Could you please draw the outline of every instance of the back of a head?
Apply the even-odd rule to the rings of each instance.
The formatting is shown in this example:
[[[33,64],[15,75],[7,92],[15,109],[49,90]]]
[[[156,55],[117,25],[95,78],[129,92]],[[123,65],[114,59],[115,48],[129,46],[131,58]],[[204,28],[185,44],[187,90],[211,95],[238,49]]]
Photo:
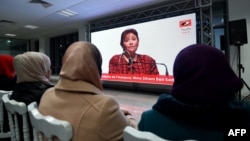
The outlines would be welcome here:
[[[96,46],[88,42],[84,41],[77,41],[69,46],[66,51],[63,57],[62,62],[62,68],[60,72],[60,77],[75,81],[76,80],[85,81],[94,85],[100,89],[102,89],[102,87],[100,79],[102,72],[101,66],[102,64],[102,57],[100,52]]]
[[[236,75],[230,66],[225,55],[221,51],[214,47],[207,45],[198,44],[194,44],[187,47],[180,51],[175,60],[174,65],[173,71],[174,77],[174,83],[172,88],[171,93],[175,98],[183,102],[196,104],[203,103],[215,103],[225,101],[232,98],[236,92],[240,90],[243,86],[242,82]]]
[[[13,65],[13,59],[15,58],[10,55],[0,55],[0,67],[1,65],[0,70],[0,75],[3,75],[8,77],[9,78],[14,78],[15,74],[14,66]]]
[[[44,53],[38,52],[26,52],[22,54],[20,54],[15,56],[14,61],[14,66],[16,71],[17,79],[17,83],[26,82],[42,82],[50,84],[49,77],[50,79],[51,71],[50,67],[51,65],[50,58],[46,55]]]

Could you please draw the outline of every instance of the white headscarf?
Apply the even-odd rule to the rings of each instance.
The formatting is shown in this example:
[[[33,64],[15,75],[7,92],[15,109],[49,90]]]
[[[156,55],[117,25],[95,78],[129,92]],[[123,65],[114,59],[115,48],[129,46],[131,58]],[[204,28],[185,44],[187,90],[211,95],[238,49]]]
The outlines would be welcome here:
[[[50,65],[51,67],[51,62],[49,57],[43,53],[39,52],[25,52],[27,53],[20,54],[15,56],[14,61],[14,67],[16,72],[17,78],[17,83],[26,82],[43,82],[49,84],[51,84],[49,79],[50,79],[51,72]]]

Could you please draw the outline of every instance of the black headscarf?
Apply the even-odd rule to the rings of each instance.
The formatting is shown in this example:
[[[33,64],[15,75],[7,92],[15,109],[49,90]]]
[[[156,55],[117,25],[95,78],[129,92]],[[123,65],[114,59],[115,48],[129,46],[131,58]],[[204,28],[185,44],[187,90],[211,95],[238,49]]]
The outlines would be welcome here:
[[[245,104],[233,100],[235,93],[240,90],[243,86],[242,80],[238,78],[230,66],[224,54],[219,50],[212,46],[199,44],[195,44],[187,47],[180,51],[175,60],[173,69],[174,83],[170,95],[166,94],[162,94],[153,108],[163,114],[193,125],[217,129],[226,128],[224,126],[245,125],[249,119],[248,118],[249,108],[244,108]]]
[[[242,82],[236,75],[230,66],[226,57],[221,51],[214,47],[207,45],[198,44],[194,44],[187,47],[180,51],[175,60],[173,70],[174,79],[174,83],[171,91],[171,95],[182,102],[194,104],[207,103],[220,103],[223,101],[227,101],[234,96],[234,94],[240,90],[243,86]]]

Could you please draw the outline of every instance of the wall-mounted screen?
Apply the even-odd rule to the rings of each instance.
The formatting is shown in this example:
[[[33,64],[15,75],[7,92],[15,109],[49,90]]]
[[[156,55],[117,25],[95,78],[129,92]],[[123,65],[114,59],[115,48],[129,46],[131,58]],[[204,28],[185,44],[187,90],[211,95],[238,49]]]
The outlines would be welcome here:
[[[166,85],[172,85],[174,80],[173,77],[173,63],[178,52],[185,47],[189,45],[197,42],[196,31],[196,17],[195,13],[192,13],[163,19],[130,25],[111,29],[94,32],[91,33],[91,42],[98,47],[102,54],[103,59],[102,72],[103,70],[102,79],[104,81],[126,82]],[[126,30],[128,30],[126,34],[121,39],[121,34]],[[131,34],[131,29],[133,29]],[[137,33],[136,35],[134,29]]]

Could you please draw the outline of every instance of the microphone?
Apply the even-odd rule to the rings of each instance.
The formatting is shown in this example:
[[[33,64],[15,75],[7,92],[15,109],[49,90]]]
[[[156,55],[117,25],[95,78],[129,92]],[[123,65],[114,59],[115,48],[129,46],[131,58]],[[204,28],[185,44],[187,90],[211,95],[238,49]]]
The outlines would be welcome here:
[[[125,48],[123,51],[123,54],[127,54],[126,53],[129,55],[128,62],[128,66],[131,66],[133,64],[133,60],[129,52],[129,50],[128,52]]]
[[[128,65],[131,66],[133,64],[133,60],[130,56],[129,59]]]
[[[121,66],[125,65],[129,65],[127,66],[131,68],[133,64],[134,63],[132,58],[130,54],[127,50],[124,49],[120,56],[119,57],[118,61],[116,65],[118,66],[120,74],[122,70]],[[125,63],[121,63],[121,59],[123,55],[124,55],[127,54],[129,55],[128,62],[129,63],[123,64]]]
[[[162,63],[156,63],[157,65],[161,65],[165,67],[165,74],[166,76],[169,75],[168,70],[166,64]]]

